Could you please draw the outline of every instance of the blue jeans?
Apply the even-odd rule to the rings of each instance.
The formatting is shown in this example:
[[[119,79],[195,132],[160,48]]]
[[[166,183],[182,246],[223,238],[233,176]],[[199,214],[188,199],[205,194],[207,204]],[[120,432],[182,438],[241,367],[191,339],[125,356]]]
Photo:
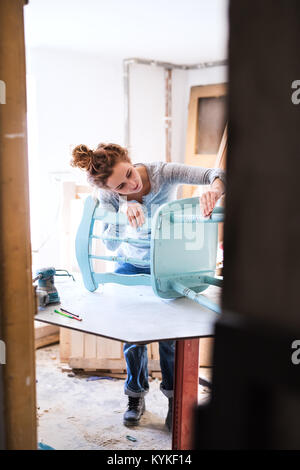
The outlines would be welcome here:
[[[148,372],[148,368],[147,345],[136,345],[128,343],[125,343],[123,349],[127,367],[127,378],[124,385],[124,390],[126,395],[137,397],[143,396],[149,391]],[[173,396],[174,367],[175,347],[175,341],[160,341],[159,345],[160,363],[162,375],[162,382],[160,386],[161,391],[169,398]],[[140,267],[136,267],[128,263],[117,264],[115,272],[121,274],[150,274],[150,268]]]

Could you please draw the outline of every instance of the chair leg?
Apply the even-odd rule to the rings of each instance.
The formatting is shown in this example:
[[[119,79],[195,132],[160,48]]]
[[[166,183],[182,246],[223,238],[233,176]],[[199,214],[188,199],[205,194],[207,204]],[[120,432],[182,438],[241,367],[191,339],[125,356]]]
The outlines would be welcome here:
[[[217,313],[221,313],[221,309],[220,306],[215,303],[211,301],[201,294],[194,291],[188,287],[183,284],[178,282],[179,281],[174,281],[170,284],[175,291],[184,296]]]

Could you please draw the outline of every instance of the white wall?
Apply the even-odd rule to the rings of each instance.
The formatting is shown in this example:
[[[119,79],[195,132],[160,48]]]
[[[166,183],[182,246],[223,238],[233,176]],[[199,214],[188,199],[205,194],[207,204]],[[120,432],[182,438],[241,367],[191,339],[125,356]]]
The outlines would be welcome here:
[[[61,180],[78,179],[86,180],[79,170],[72,169],[69,165],[72,147],[81,143],[94,147],[101,141],[123,142],[123,96],[122,63],[87,54],[44,49],[29,49],[27,59],[27,72],[30,77],[30,89],[28,102],[29,120],[28,126],[31,137],[29,144],[29,152],[32,198],[34,202],[31,206],[32,229],[34,229],[33,249],[37,250],[42,244],[38,256],[34,256],[37,265],[44,266],[50,264],[59,266],[59,227],[58,223],[61,198],[60,199]],[[39,225],[39,235],[35,234]],[[37,172],[37,162],[39,162],[39,168]]]
[[[62,50],[53,50],[42,48],[28,49],[27,71],[30,76],[30,88],[28,104],[29,118],[29,152],[31,183],[31,209],[33,237],[33,248],[39,252],[34,254],[34,265],[39,266],[53,265],[61,268],[59,251],[60,235],[59,215],[61,206],[61,181],[72,180],[85,181],[85,176],[78,170],[72,169],[69,165],[72,146],[83,143],[93,148],[101,141],[109,141],[124,144],[124,107],[122,59],[110,59],[99,56]],[[130,98],[131,154],[134,162],[165,160],[164,100],[164,72],[162,68],[134,64],[131,68],[130,89]],[[174,70],[172,90],[172,161],[184,162],[186,126],[190,86],[211,83],[218,83],[226,81],[226,67],[218,67],[212,69],[189,71]]]
[[[131,154],[134,162],[165,160],[165,92],[164,69],[157,66],[138,64],[131,64],[130,69],[130,136]],[[227,67],[222,66],[204,69],[199,69],[186,71],[174,69],[172,73],[172,162],[184,162],[185,156],[186,132],[188,108],[191,87],[199,85],[223,83],[227,81]]]
[[[132,64],[130,67],[130,79],[129,84],[130,90],[129,94],[130,100],[130,147],[132,157],[134,162],[147,162],[164,160],[164,141],[165,137],[164,132],[164,87],[164,69],[160,67],[140,64]]]
[[[105,61],[100,57],[66,51],[62,51],[39,49],[30,49],[27,70],[34,75],[36,81],[38,128],[39,134],[41,157],[44,161],[47,171],[55,171],[62,168],[69,169],[67,156],[71,145],[83,142],[92,146],[103,140],[123,140],[123,98],[122,63]]]

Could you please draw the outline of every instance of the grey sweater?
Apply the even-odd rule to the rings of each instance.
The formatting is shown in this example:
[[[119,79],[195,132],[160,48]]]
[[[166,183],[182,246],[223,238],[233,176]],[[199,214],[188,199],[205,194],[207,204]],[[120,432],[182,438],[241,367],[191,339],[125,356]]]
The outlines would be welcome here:
[[[212,184],[216,178],[220,178],[225,185],[225,172],[219,169],[209,169],[200,167],[190,166],[184,164],[174,163],[153,162],[144,164],[140,163],[133,165],[138,166],[144,165],[146,167],[151,187],[150,192],[143,197],[143,207],[146,216],[151,217],[159,206],[176,198],[177,189],[180,184],[203,185]],[[143,226],[136,229],[129,226],[128,227],[109,224],[104,224],[103,231],[106,236],[121,237],[125,235],[131,238],[137,238],[145,240],[145,244],[139,245],[132,243],[122,243],[118,241],[103,241],[109,250],[114,251],[118,249],[117,256],[139,259],[150,265],[150,248],[151,230],[147,227],[143,229]],[[118,212],[121,208],[123,204],[126,204],[126,199],[108,190],[100,189],[98,195],[101,207],[113,211]],[[135,262],[134,266],[142,266]]]

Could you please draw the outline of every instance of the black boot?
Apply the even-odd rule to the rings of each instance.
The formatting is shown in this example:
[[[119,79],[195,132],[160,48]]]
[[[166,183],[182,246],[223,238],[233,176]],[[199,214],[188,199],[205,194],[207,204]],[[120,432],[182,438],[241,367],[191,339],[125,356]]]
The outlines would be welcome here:
[[[145,402],[144,397],[135,397],[129,396],[128,404],[128,408],[124,414],[123,421],[124,425],[130,426],[134,426],[139,424],[140,419],[142,415],[145,410]]]
[[[165,423],[169,431],[171,432],[172,428],[173,414],[173,397],[172,397],[167,400],[169,400],[168,413],[166,418]]]

